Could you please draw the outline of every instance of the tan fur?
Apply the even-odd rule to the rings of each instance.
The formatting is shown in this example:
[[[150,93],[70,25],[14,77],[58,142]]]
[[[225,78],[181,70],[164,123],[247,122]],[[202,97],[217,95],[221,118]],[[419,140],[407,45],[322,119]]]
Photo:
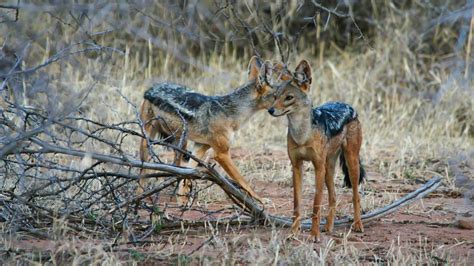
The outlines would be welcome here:
[[[362,141],[362,131],[360,121],[356,119],[346,124],[340,134],[328,139],[320,129],[311,126],[310,112],[312,107],[307,94],[310,88],[311,80],[311,69],[308,62],[303,60],[296,69],[293,81],[278,91],[276,100],[269,112],[275,116],[281,116],[287,114],[289,121],[289,127],[287,141],[288,154],[292,165],[294,196],[294,213],[292,229],[292,234],[297,234],[300,229],[301,217],[302,179],[303,161],[309,161],[314,165],[315,173],[316,193],[314,197],[311,235],[318,240],[320,235],[319,228],[324,184],[328,188],[329,210],[324,230],[328,232],[333,231],[336,203],[336,199],[334,183],[334,175],[336,163],[339,152],[343,152],[345,156],[353,191],[354,219],[353,227],[355,231],[363,231],[360,213],[360,200],[358,191],[359,167],[359,153]],[[305,73],[307,80],[301,84],[298,80],[298,72]]]

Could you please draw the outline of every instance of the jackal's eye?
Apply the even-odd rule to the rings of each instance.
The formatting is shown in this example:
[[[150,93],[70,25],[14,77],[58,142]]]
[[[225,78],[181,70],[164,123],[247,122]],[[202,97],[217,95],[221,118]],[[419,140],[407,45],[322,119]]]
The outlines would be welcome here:
[[[285,97],[285,101],[289,101],[293,99],[294,97],[292,95],[288,95]]]

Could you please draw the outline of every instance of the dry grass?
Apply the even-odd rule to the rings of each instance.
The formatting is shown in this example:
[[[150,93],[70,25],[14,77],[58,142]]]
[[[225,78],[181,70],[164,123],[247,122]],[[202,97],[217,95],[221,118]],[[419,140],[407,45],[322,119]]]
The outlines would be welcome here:
[[[290,69],[303,57],[313,65],[313,83],[311,94],[314,105],[330,101],[344,101],[354,106],[358,111],[364,130],[363,158],[368,167],[370,181],[371,173],[380,184],[386,178],[408,185],[438,173],[445,177],[445,189],[449,191],[464,191],[456,185],[452,164],[467,164],[468,174],[472,172],[472,166],[461,156],[471,156],[474,149],[474,85],[472,72],[464,79],[465,43],[450,53],[439,54],[424,47],[429,44],[454,42],[457,33],[449,30],[449,25],[437,25],[432,42],[415,38],[419,32],[418,21],[400,13],[394,12],[384,20],[378,21],[376,33],[370,40],[374,47],[340,49],[333,43],[326,43],[326,52],[321,54],[317,44],[307,39],[307,47],[292,54]],[[202,229],[164,230],[150,236],[149,243],[137,245],[120,245],[112,249],[113,240],[109,237],[90,236],[86,233],[78,235],[59,219],[48,232],[53,238],[39,245],[45,250],[23,252],[35,249],[35,245],[18,248],[34,241],[30,235],[14,235],[0,234],[1,251],[9,250],[7,262],[13,264],[18,260],[25,263],[80,264],[109,264],[166,261],[177,264],[232,264],[236,263],[265,264],[354,264],[371,262],[404,265],[409,264],[470,263],[450,253],[459,246],[452,244],[434,246],[420,235],[419,242],[404,241],[403,236],[384,240],[385,248],[379,248],[346,231],[324,237],[323,243],[315,244],[307,241],[304,236],[297,240],[288,240],[286,229],[266,227],[242,227],[223,224],[216,228],[210,224]],[[184,64],[165,51],[157,49],[152,41],[141,39],[132,40],[104,37],[99,39],[99,44],[123,50],[123,54],[111,51],[103,55],[87,54],[64,59],[41,70],[51,76],[48,92],[27,92],[28,105],[40,106],[57,105],[57,110],[66,109],[70,98],[79,98],[92,85],[93,89],[80,108],[92,119],[110,124],[135,119],[144,92],[152,82],[171,81],[186,85],[204,94],[225,94],[246,81],[247,64],[251,54],[246,50],[239,52],[228,48],[218,52],[193,55],[193,60],[213,70],[205,71]],[[288,212],[291,208],[291,174],[288,160],[281,159],[286,143],[286,118],[276,119],[262,111],[250,120],[239,132],[234,141],[238,167],[258,192],[258,182],[266,182],[283,187],[288,195]],[[35,65],[53,55],[62,44],[80,36],[77,32],[66,27],[61,31],[47,32],[32,44],[24,62],[28,66]],[[397,189],[377,190],[381,187],[369,182],[366,186],[362,203],[364,210],[370,210],[384,205],[398,198]],[[20,19],[31,14],[24,32],[43,32],[59,22],[48,13],[29,10]],[[226,199],[220,189],[213,187],[202,192],[198,203],[202,206]],[[124,146],[128,153],[138,157],[138,138],[126,138]],[[305,175],[306,193],[314,193],[313,169],[309,165]],[[81,170],[90,166],[91,161],[58,157]],[[338,200],[338,216],[353,213],[347,201]],[[0,43],[12,36],[10,26],[0,24]],[[273,49],[264,52],[265,59],[278,59],[277,52]],[[97,23],[93,31],[108,30],[107,23]],[[336,194],[349,194],[339,186]],[[83,149],[92,151],[101,147],[89,146]],[[140,24],[138,19],[130,23]],[[0,232],[9,231],[0,227]]]

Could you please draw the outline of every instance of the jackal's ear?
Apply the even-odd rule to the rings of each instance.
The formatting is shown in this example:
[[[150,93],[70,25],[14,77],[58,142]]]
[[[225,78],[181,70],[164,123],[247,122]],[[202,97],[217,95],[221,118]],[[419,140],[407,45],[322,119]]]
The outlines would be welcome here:
[[[307,60],[301,60],[297,67],[296,67],[294,75],[294,78],[297,83],[302,90],[307,92],[310,88],[310,84],[312,83],[311,68]]]
[[[263,64],[260,58],[256,56],[253,56],[250,60],[249,64],[248,69],[249,80],[258,80],[258,79],[262,65]]]
[[[272,63],[269,61],[265,61],[261,66],[259,72],[257,83],[257,84],[261,86],[258,87],[269,86],[270,86],[270,82],[272,77]]]

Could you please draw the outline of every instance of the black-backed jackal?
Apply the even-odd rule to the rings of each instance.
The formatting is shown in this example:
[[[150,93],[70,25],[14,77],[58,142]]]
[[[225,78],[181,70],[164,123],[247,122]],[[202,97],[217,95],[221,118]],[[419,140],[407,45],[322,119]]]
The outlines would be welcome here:
[[[141,119],[145,125],[145,130],[148,137],[153,138],[158,133],[166,140],[176,143],[180,140],[184,127],[186,127],[186,138],[194,142],[196,149],[195,156],[201,159],[210,147],[214,150],[214,158],[235,181],[252,196],[260,201],[263,201],[251,188],[245,179],[239,172],[232,160],[229,152],[234,132],[240,128],[247,120],[259,110],[268,109],[275,99],[268,81],[271,74],[271,67],[269,62],[262,63],[258,57],[252,57],[249,64],[249,73],[248,82],[231,93],[223,96],[209,96],[196,93],[183,86],[169,83],[156,84],[145,92],[144,99],[141,109]],[[179,183],[178,196],[178,203],[182,205],[187,203],[191,185],[189,179]],[[148,161],[150,156],[146,139],[142,139],[140,149],[141,160]],[[176,154],[177,165],[181,165],[182,154]],[[143,189],[144,181],[142,177],[139,190]],[[186,147],[185,140],[182,147]],[[192,162],[194,167],[196,162]]]
[[[320,234],[319,228],[324,182],[328,190],[329,202],[329,211],[324,229],[328,232],[333,230],[335,214],[336,200],[334,181],[334,175],[336,162],[339,155],[342,168],[345,175],[345,185],[352,188],[353,197],[354,217],[353,227],[355,231],[363,231],[360,210],[360,199],[358,191],[358,186],[365,176],[365,172],[360,162],[359,153],[362,142],[362,129],[355,110],[347,104],[338,102],[328,103],[313,109],[309,93],[312,78],[310,64],[305,59],[299,63],[294,73],[288,71],[280,77],[284,82],[276,91],[276,100],[268,111],[274,117],[286,115],[288,119],[288,129],[287,144],[288,154],[292,165],[294,194],[294,213],[292,229],[292,233],[297,234],[300,229],[301,212],[300,208],[302,187],[302,171],[303,161],[309,161],[313,163],[315,170],[316,193],[314,198],[311,234],[318,241]],[[278,67],[283,70],[283,66]]]

